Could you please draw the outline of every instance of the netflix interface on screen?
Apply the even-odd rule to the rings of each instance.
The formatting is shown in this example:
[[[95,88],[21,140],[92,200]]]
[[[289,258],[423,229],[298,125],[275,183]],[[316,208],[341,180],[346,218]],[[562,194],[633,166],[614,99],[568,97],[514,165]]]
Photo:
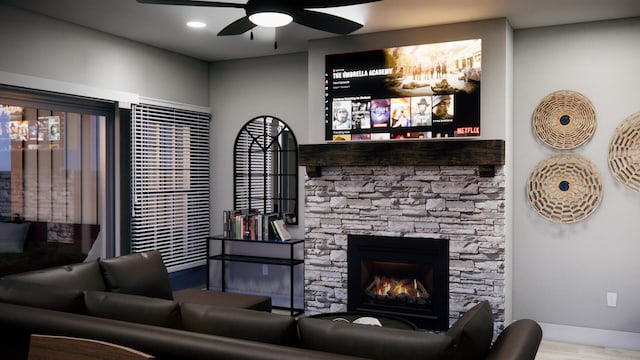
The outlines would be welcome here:
[[[325,141],[335,141],[421,139],[480,136],[481,39],[466,40],[327,55],[325,59]]]

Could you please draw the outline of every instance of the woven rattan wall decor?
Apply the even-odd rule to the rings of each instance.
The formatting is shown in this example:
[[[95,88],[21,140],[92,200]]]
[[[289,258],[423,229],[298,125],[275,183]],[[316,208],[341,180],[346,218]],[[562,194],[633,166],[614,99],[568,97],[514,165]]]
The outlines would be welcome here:
[[[572,149],[581,145],[589,139],[594,133],[596,126],[596,115],[594,107],[588,98],[578,92],[567,90],[561,90],[552,93],[543,98],[535,110],[533,116],[533,126],[537,135],[543,142],[552,147],[558,149]]]
[[[603,187],[600,175],[594,168],[591,162],[579,155],[571,154],[557,154],[538,163],[529,176],[526,190],[529,201],[533,209],[540,215],[546,219],[558,223],[573,223],[584,219],[593,213],[601,202],[603,195]]]
[[[628,117],[617,127],[609,146],[609,167],[615,178],[626,187],[632,190],[640,192],[640,111]]]

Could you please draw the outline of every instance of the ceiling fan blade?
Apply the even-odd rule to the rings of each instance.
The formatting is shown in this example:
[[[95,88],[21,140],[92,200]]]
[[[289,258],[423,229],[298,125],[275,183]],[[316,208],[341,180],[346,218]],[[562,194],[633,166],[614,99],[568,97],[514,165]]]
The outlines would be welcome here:
[[[230,24],[224,28],[217,34],[218,36],[235,35],[239,35],[244,33],[254,28],[256,25],[249,20],[248,16],[239,19]]]
[[[329,14],[314,11],[303,10],[295,12],[294,16],[294,22],[299,24],[319,30],[345,35],[357,30],[363,26],[362,24],[343,18]]]
[[[194,0],[137,0],[138,3],[148,4],[171,5],[197,6],[220,7],[245,8],[245,4],[241,4],[221,2],[206,1]]]
[[[303,8],[324,8],[345,6],[362,4],[380,1],[383,0],[302,0]]]

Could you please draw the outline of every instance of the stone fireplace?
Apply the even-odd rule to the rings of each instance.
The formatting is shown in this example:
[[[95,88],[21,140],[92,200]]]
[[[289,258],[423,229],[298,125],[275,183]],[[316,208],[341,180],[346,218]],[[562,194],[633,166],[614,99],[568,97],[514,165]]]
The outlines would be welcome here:
[[[305,310],[308,315],[330,312],[347,311],[349,302],[347,253],[349,235],[448,240],[449,246],[448,323],[452,323],[478,301],[487,300],[492,304],[497,332],[503,328],[505,296],[505,202],[504,141],[455,141],[423,142],[378,145],[372,144],[357,144],[345,146],[341,144],[305,145],[300,146],[300,164],[307,167],[308,176],[305,182]],[[354,146],[362,152],[380,151],[380,146],[388,148],[368,164],[365,155],[353,159]],[[427,150],[439,150],[438,157]],[[329,148],[321,152],[316,146]],[[449,146],[456,152],[445,152]],[[341,151],[349,154],[340,156]]]

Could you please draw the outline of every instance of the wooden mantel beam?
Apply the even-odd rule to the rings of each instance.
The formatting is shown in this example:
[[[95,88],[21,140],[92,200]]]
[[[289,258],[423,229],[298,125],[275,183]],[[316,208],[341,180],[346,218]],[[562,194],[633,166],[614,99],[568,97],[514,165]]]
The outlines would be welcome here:
[[[307,173],[310,177],[321,176],[320,168],[326,166],[480,166],[480,176],[493,176],[495,172],[495,166],[505,164],[505,140],[487,140],[447,139],[445,140],[430,140],[414,141],[410,140],[398,141],[366,141],[336,142],[321,144],[308,144],[299,146],[299,165],[307,167]]]

